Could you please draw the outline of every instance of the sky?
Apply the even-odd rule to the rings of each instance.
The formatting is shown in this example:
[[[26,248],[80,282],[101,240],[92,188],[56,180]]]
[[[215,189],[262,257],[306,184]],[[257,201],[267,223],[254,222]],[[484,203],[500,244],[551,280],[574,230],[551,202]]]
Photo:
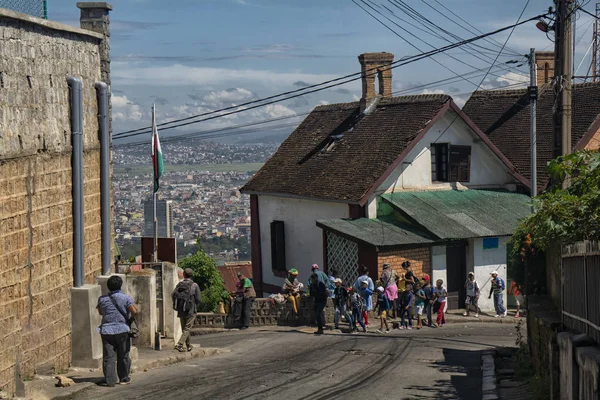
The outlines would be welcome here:
[[[476,31],[489,32],[515,23],[525,4],[525,0],[404,0],[404,2],[440,28],[433,28],[401,8],[400,0],[355,0],[382,21],[377,21],[351,0],[150,0],[114,0],[111,15],[111,66],[114,133],[147,126],[151,123],[151,106],[156,103],[158,123],[179,119],[265,97],[360,71],[357,55],[366,52],[392,51],[397,59],[475,36]],[[553,42],[531,22],[516,28],[488,76],[483,78],[511,31],[495,35],[492,41],[477,41],[481,47],[462,48],[393,69],[394,94],[448,93],[462,106],[473,90],[525,86],[529,79],[525,55],[531,47],[541,50],[553,50]],[[285,122],[300,121],[304,113],[321,104],[355,101],[361,97],[360,81],[351,83],[268,106],[163,132],[174,135],[238,125],[274,118],[301,115]],[[48,0],[49,19],[78,26],[79,11],[74,0]],[[592,18],[580,12],[576,24],[576,45],[575,68],[581,62],[592,41]],[[530,0],[522,19],[526,19],[547,11],[552,1]],[[586,75],[589,64],[589,53],[576,74]],[[453,77],[452,81],[421,87],[425,84]],[[594,3],[583,8],[594,12]],[[472,71],[465,79],[455,77]],[[129,140],[147,140],[144,135]],[[381,24],[386,23],[396,34]]]

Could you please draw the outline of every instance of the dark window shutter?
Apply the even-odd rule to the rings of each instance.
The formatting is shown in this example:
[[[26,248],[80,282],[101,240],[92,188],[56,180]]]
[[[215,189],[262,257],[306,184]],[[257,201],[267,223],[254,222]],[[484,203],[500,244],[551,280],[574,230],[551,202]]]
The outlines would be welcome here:
[[[278,271],[286,271],[285,241],[284,225],[284,221],[274,221],[270,223],[271,233],[271,253],[272,269]]]
[[[471,148],[470,146],[454,146],[450,145],[450,155],[449,159],[450,163],[449,176],[449,181],[454,182],[470,182],[470,170]]]

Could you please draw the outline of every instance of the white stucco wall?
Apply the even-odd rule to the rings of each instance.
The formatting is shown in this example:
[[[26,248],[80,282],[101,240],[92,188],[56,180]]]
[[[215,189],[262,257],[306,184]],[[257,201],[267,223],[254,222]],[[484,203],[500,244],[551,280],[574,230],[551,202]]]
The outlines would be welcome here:
[[[447,286],[447,277],[446,254],[446,246],[442,245],[443,246],[432,246],[431,250],[432,264],[432,284],[435,285],[435,283],[438,279],[442,279]]]
[[[499,244],[497,249],[483,249],[483,238],[477,238],[470,240],[469,250],[472,254],[474,265],[474,273],[481,289],[481,295],[479,301],[479,306],[482,311],[490,312],[494,312],[493,299],[488,299],[491,285],[490,273],[495,270],[498,271],[500,277],[507,283],[507,252],[506,245],[510,238],[509,236],[499,237]],[[506,306],[508,287],[504,295],[504,305]]]
[[[449,111],[427,132],[423,138],[411,151],[405,159],[375,192],[370,201],[380,194],[399,191],[416,190],[449,189],[452,183],[432,183],[431,176],[431,153],[429,147],[432,143],[449,143],[455,145],[471,146],[471,155],[470,182],[460,183],[466,188],[506,187],[510,190],[515,190],[516,179],[509,173],[508,169],[502,162],[476,135],[460,118],[452,123],[456,115],[453,111]],[[367,215],[371,218],[376,218],[370,211]]]
[[[316,226],[316,220],[323,219],[349,218],[349,206],[346,204],[271,196],[259,195],[258,200],[263,279],[264,283],[279,285],[283,284],[283,279],[275,276],[271,268],[271,247],[270,224],[273,220],[284,221],[286,261],[287,269],[296,268],[300,273],[299,278],[304,284],[309,278],[311,265],[317,262],[322,268],[323,258],[323,231]]]

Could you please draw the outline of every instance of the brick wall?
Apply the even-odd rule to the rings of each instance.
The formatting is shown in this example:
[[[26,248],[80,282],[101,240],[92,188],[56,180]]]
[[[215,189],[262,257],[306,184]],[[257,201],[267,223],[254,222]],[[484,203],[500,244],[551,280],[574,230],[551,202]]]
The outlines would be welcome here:
[[[410,261],[413,272],[419,277],[426,273],[431,275],[432,268],[431,265],[431,253],[429,247],[420,247],[418,248],[402,249],[383,252],[378,253],[378,277],[381,276],[383,263],[387,263],[399,274],[403,273],[402,263],[405,261]]]
[[[67,74],[82,78],[84,109],[84,138],[85,252],[85,282],[92,283],[100,271],[100,220],[99,151],[96,96],[94,85],[101,77],[99,45],[101,36],[51,22],[23,17],[19,14],[0,10],[0,172],[0,389],[12,393],[16,387],[15,372],[20,365],[21,378],[29,377],[37,371],[63,370],[69,367],[71,358],[70,290],[73,280],[71,164],[71,137],[68,87],[65,78]]]

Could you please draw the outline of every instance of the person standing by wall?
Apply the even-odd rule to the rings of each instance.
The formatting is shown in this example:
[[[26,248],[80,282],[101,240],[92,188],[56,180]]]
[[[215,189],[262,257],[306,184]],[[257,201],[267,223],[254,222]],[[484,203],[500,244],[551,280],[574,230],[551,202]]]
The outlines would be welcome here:
[[[367,268],[362,264],[359,269],[360,276],[356,280],[353,285],[355,292],[359,293],[363,297],[365,301],[365,307],[363,310],[363,319],[367,328],[369,325],[368,316],[368,312],[373,310],[373,304],[371,295],[365,297],[365,290],[363,283],[367,281],[366,289],[372,294],[375,289],[373,281],[369,276],[369,272]]]
[[[251,315],[251,311],[252,305],[256,297],[256,293],[251,280],[244,276],[243,272],[238,272],[237,275],[241,284],[242,289],[243,293],[242,314],[242,323],[241,330],[248,329],[250,323]]]
[[[362,297],[355,291],[353,287],[348,288],[349,296],[349,305],[352,311],[352,333],[358,332],[358,328],[356,327],[356,323],[360,324],[363,329],[363,333],[367,333],[367,329],[362,319],[364,305]]]
[[[394,305],[398,296],[398,287],[396,283],[396,279],[397,279],[395,271],[392,269],[388,263],[383,263],[383,270],[381,278],[382,286],[384,287],[385,293],[390,305]],[[389,317],[395,317],[395,307],[391,306],[389,312],[394,314]]]
[[[193,274],[193,270],[187,267],[182,274],[184,278],[175,288],[172,294],[173,304],[173,308],[177,311],[180,321],[182,329],[182,334],[175,348],[180,352],[191,351],[193,347],[190,342],[190,332],[193,327],[197,311],[197,308],[201,301],[201,294],[199,286],[192,280]]]
[[[318,329],[315,333],[316,335],[320,335],[324,333],[325,320],[324,315],[324,311],[329,294],[328,287],[329,278],[324,274],[326,278],[320,278],[318,273],[319,271],[314,270],[309,280],[310,286],[310,297],[312,297],[314,301],[314,311]]]
[[[505,283],[503,279],[499,277],[497,271],[493,271],[491,274],[492,277],[491,282],[490,294],[489,294],[488,298],[494,297],[494,305],[496,312],[496,318],[501,317],[506,317],[507,311],[503,304],[503,296],[505,288]]]
[[[335,283],[334,296],[333,301],[335,309],[334,320],[334,325],[335,329],[339,329],[339,320],[342,314],[345,318],[349,324],[351,332],[353,327],[352,318],[348,312],[348,300],[349,296],[346,288],[342,286],[342,281],[340,278],[336,278],[334,282]]]
[[[476,319],[479,315],[478,312],[479,310],[478,305],[478,301],[480,294],[480,289],[478,283],[475,279],[474,272],[469,272],[467,280],[465,284],[466,294],[465,304],[466,310],[463,316],[470,316],[470,309],[473,308],[475,312]]]
[[[114,387],[117,383],[125,385],[131,382],[130,374],[131,362],[129,355],[131,345],[129,319],[137,314],[133,299],[128,295],[122,293],[121,290],[123,282],[119,276],[113,275],[107,281],[107,286],[109,294],[101,296],[98,300],[97,309],[102,318],[102,322],[98,330],[102,337],[103,351],[103,367],[104,381],[100,384],[110,387]]]
[[[446,324],[445,317],[445,311],[447,300],[448,295],[447,290],[443,285],[443,280],[439,279],[436,282],[436,286],[434,289],[434,294],[436,299],[436,303],[435,305],[437,309],[437,327],[442,327]]]
[[[411,284],[407,282],[406,285],[405,290],[402,294],[400,301],[400,319],[401,317],[400,329],[412,329],[412,307],[414,298],[413,289]],[[407,319],[405,323],[405,318]]]
[[[380,318],[380,327],[377,331],[377,333],[383,333],[385,325],[385,333],[391,333],[387,321],[387,316],[390,309],[390,303],[385,293],[385,289],[380,285],[377,289],[378,298],[376,307],[378,311]]]
[[[523,294],[523,289],[522,285],[517,283],[514,279],[511,284],[511,287],[509,291],[509,294],[513,295],[515,299],[517,308],[515,315],[515,318],[520,318],[521,314],[521,307],[526,305],[525,304],[525,298]]]
[[[422,276],[423,284],[422,290],[424,291],[426,299],[425,302],[425,306],[424,311],[427,316],[427,323],[428,327],[433,327],[433,317],[432,319],[433,312],[433,308],[435,297],[434,298],[433,288],[431,284],[431,280],[430,275],[426,274]]]

